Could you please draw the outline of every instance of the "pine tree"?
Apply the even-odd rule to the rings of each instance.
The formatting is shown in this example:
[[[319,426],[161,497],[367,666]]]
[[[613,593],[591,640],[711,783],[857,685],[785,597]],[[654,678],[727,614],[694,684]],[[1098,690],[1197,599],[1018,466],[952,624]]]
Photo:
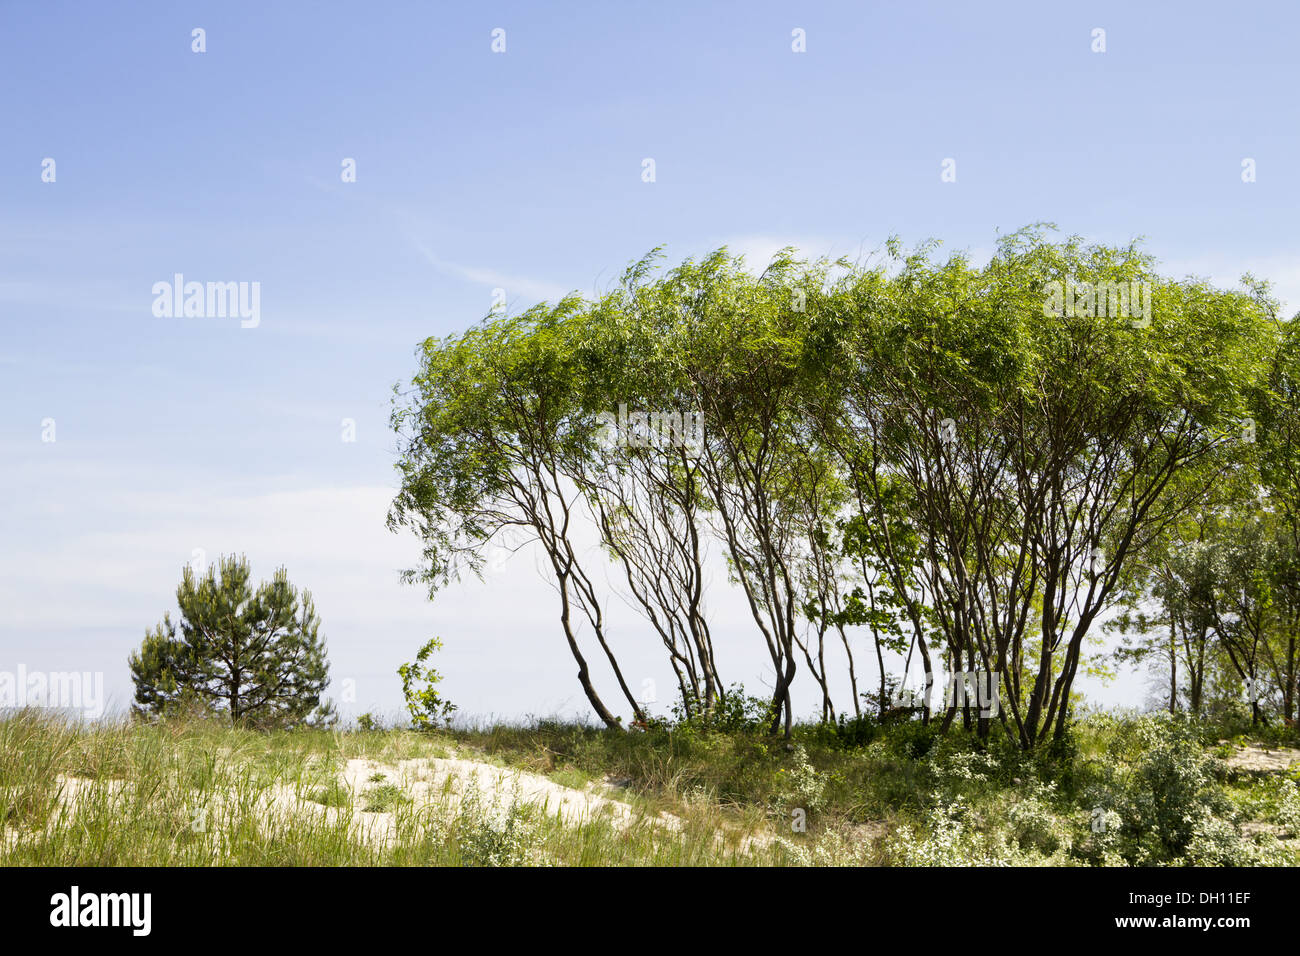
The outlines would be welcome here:
[[[129,662],[136,689],[134,711],[142,716],[169,713],[191,701],[228,715],[234,723],[255,726],[289,726],[305,722],[321,705],[321,695],[328,682],[328,669],[311,592],[299,592],[289,583],[285,569],[279,569],[272,580],[252,589],[250,568],[245,556],[223,558],[201,578],[188,566],[176,593],[181,615],[179,630],[168,614],[146,637],[139,651],[131,655]]]

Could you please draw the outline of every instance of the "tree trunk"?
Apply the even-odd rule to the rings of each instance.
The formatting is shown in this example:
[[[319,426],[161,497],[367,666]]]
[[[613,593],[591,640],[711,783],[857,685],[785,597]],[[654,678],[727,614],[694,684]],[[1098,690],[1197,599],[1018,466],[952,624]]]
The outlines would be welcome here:
[[[1176,626],[1172,613],[1170,619],[1170,686],[1169,709],[1171,714],[1175,713],[1177,708],[1177,657]]]

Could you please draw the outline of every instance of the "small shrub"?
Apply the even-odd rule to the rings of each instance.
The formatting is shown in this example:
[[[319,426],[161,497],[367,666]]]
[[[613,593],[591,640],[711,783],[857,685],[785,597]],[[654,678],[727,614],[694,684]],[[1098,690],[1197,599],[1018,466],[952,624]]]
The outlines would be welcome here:
[[[1007,815],[1013,839],[1022,850],[1036,852],[1048,856],[1070,849],[1072,841],[1069,829],[1053,809],[1055,790],[1054,784],[1040,784],[1035,781],[1023,798],[1016,801],[1008,808]]]
[[[539,830],[530,807],[520,803],[516,797],[506,806],[484,801],[475,779],[471,778],[462,798],[455,823],[456,832],[463,864],[474,866],[517,866],[536,861]]]
[[[713,731],[728,734],[751,734],[765,732],[775,718],[771,700],[746,695],[742,684],[736,683],[720,699],[715,700],[713,710],[705,712],[702,700],[692,700],[691,717],[686,717],[687,709],[684,701],[680,699],[672,708],[674,729],[681,730]]]
[[[781,782],[781,801],[788,807],[802,808],[810,814],[818,812],[824,805],[826,781],[811,763],[803,745],[797,745],[794,753],[791,767],[777,772]]]
[[[351,803],[351,796],[350,791],[336,780],[332,780],[323,787],[317,788],[309,793],[308,800],[329,807],[345,807]]]
[[[1284,778],[1279,780],[1279,791],[1277,808],[1274,814],[1274,819],[1288,835],[1294,838],[1300,836],[1300,784],[1293,780]]]
[[[391,812],[404,803],[409,803],[410,799],[401,788],[393,784],[384,784],[367,790],[365,795],[366,801],[363,808],[365,812]]]
[[[1159,714],[1134,719],[1119,726],[1110,746],[1099,785],[1091,795],[1091,804],[1114,810],[1119,815],[1121,837],[1116,848],[1131,864],[1146,865],[1172,861],[1182,856],[1197,838],[1197,852],[1204,858],[1213,858],[1227,846],[1223,832],[1203,823],[1207,818],[1228,816],[1231,807],[1219,782],[1223,765],[1201,747],[1199,729],[1181,715]]]
[[[886,842],[886,851],[896,865],[920,867],[989,866],[1007,866],[1016,862],[1016,855],[999,834],[982,834],[974,824],[970,806],[961,798],[950,804],[940,804],[929,811],[919,833],[909,824],[901,825]]]
[[[942,802],[951,802],[959,796],[971,798],[991,790],[998,769],[995,757],[985,752],[965,748],[960,742],[946,740],[929,755],[927,763],[931,770],[936,791],[940,794]]]
[[[1230,821],[1209,816],[1202,816],[1195,819],[1192,825],[1191,832],[1184,854],[1183,862],[1192,866],[1237,866],[1250,865],[1254,860],[1253,846],[1240,835],[1237,827]]]
[[[890,748],[900,757],[910,759],[920,759],[927,756],[939,738],[938,723],[933,721],[929,726],[919,721],[904,721],[890,726],[887,739]]]
[[[402,664],[398,670],[402,683],[402,690],[415,730],[430,730],[449,723],[456,706],[443,698],[436,685],[444,678],[433,668],[425,665],[432,652],[442,648],[442,641],[436,637],[429,640],[418,652],[415,661]]]

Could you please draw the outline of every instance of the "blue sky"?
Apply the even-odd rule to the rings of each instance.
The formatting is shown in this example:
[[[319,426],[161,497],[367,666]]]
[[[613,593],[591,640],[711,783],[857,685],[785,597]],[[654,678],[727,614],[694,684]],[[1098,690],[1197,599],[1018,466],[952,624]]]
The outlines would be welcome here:
[[[260,576],[282,564],[318,598],[336,683],[355,682],[347,712],[398,710],[397,668],[429,635],[442,635],[446,693],[468,714],[513,716],[584,709],[557,626],[553,597],[525,553],[488,578],[430,601],[396,579],[416,550],[382,525],[394,478],[387,412],[392,385],[412,373],[417,341],[463,328],[485,314],[498,287],[514,310],[573,289],[600,289],[654,245],[674,260],[726,244],[760,262],[786,243],[812,254],[860,255],[894,234],[985,255],[999,234],[1039,220],[1106,242],[1143,236],[1168,271],[1233,284],[1244,270],[1273,280],[1291,312],[1300,304],[1300,177],[1294,4],[669,3],[665,4],[7,3],[0,17],[0,669],[99,670],[118,705],[131,697],[125,656],[171,605],[180,569],[195,553],[247,552]],[[155,318],[151,286],[179,272],[189,280],[260,282],[260,325],[242,329],[237,318]],[[732,595],[716,603],[728,678],[762,686],[763,658]],[[657,655],[623,608],[628,671],[670,685]],[[1140,677],[1089,690],[1108,701],[1141,696]],[[356,183],[340,181],[343,159],[356,160]],[[941,182],[941,162],[956,160],[957,182]],[[206,30],[206,53],[192,52],[192,29]],[[342,419],[356,421],[356,442],[341,441]],[[793,29],[806,31],[806,53],[791,51]],[[491,52],[493,29],[505,30],[506,52]],[[1256,182],[1241,181],[1244,158],[1255,159]],[[1092,52],[1094,28],[1105,29],[1106,52]],[[642,182],[643,159],[655,160],[655,182]],[[55,160],[55,182],[42,182],[44,159]]]

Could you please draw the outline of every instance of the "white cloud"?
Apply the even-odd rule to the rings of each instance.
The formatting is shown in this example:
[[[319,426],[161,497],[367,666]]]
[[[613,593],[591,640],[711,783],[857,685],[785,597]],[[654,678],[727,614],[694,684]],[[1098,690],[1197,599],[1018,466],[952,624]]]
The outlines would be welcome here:
[[[530,299],[556,301],[571,291],[556,284],[514,275],[509,275],[490,268],[463,265],[442,259],[420,240],[412,238],[412,243],[424,258],[439,271],[489,288],[504,288],[508,297],[518,294]]]

